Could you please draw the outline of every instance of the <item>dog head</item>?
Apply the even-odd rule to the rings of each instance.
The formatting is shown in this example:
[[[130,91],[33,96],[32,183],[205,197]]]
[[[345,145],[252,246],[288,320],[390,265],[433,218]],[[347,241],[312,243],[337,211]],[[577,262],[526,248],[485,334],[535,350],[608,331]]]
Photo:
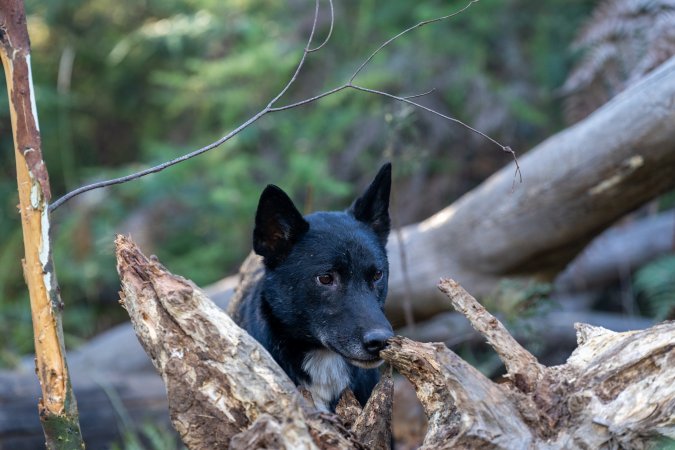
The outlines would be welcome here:
[[[283,328],[285,334],[293,339],[318,348],[325,347],[343,356],[355,365],[368,368],[380,365],[379,352],[394,333],[383,312],[387,289],[389,270],[385,246],[390,229],[390,220],[388,210],[391,182],[391,164],[385,164],[363,195],[356,199],[346,212],[319,212],[303,217],[286,194],[276,186],[269,185],[261,195],[256,216],[254,235],[254,251],[263,257],[267,270],[264,282],[265,303],[277,326]]]

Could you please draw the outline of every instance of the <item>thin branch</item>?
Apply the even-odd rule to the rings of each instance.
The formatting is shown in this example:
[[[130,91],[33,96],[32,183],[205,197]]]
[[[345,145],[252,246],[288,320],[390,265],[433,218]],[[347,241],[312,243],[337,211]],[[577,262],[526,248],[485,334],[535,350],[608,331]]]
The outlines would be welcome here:
[[[345,84],[338,87],[334,88],[310,98],[305,99],[294,103],[278,107],[269,108],[269,112],[277,112],[286,110],[294,108],[311,103],[325,97],[333,94],[350,87],[350,84]]]
[[[432,93],[433,89],[422,94],[403,97],[381,91],[354,85],[353,80],[382,49],[400,37],[417,28],[451,18],[463,12],[480,0],[472,0],[461,9],[451,14],[417,23],[384,42],[357,68],[347,83],[312,97],[286,105],[277,107],[273,105],[286,93],[296,80],[302,68],[309,53],[319,50],[325,46],[331,37],[334,26],[334,8],[333,1],[329,0],[331,19],[330,31],[324,41],[317,47],[311,48],[318,21],[319,9],[319,0],[316,0],[314,18],[310,34],[302,56],[291,78],[281,91],[260,111],[233,130],[218,140],[204,147],[174,159],[126,176],[93,183],[76,189],[66,194],[52,203],[49,207],[50,213],[77,195],[99,188],[124,183],[150,174],[159,172],[169,167],[192,158],[220,146],[264,116],[269,113],[283,111],[308,104],[348,88],[380,95],[404,102],[430,112],[460,125],[484,137],[512,155],[516,165],[516,174],[520,174],[520,168],[514,151],[509,147],[501,144],[492,138],[459,120],[443,114],[411,100]],[[522,174],[519,179],[522,183]]]
[[[284,88],[280,91],[278,95],[273,98],[268,104],[264,111],[267,113],[274,103],[284,95],[295,81],[297,78],[303,66],[307,56],[310,51],[310,46],[312,42],[316,28],[317,23],[318,19],[319,9],[319,0],[315,0],[315,13],[313,22],[307,44],[304,49],[300,62],[299,62],[293,75]]]
[[[308,49],[307,52],[310,53],[317,51],[324,47],[328,42],[331,38],[334,26],[334,10],[333,1],[329,0],[330,11],[331,17],[330,24],[330,28],[327,36],[323,42],[323,43],[319,45],[319,46],[312,49]]]
[[[269,111],[266,107],[235,129],[218,140],[206,146],[192,152],[152,167],[126,176],[98,182],[83,186],[68,193],[58,199],[49,205],[49,212],[51,213],[63,204],[76,196],[89,191],[100,188],[124,183],[154,173],[159,172],[174,165],[199,155],[217,147],[230,139],[265,115]]]
[[[423,93],[412,95],[406,96],[404,96],[401,98],[408,99],[418,98],[429,95],[434,92],[437,89],[433,88],[428,91]]]
[[[432,19],[420,22],[408,28],[386,41],[381,45],[358,67],[349,80],[349,84],[351,84],[357,76],[365,67],[381,50],[400,37],[411,31],[426,25],[448,19],[460,14],[479,1],[480,0],[472,0],[459,10],[450,14]]]
[[[397,100],[411,105],[429,112],[450,121],[454,122],[483,137],[499,147],[505,152],[511,154],[516,166],[515,174],[520,176],[520,182],[522,182],[522,175],[518,161],[515,153],[510,146],[506,146],[500,143],[488,135],[474,128],[458,119],[452,117],[439,112],[433,109],[416,102],[409,99],[412,97],[402,97],[382,91],[363,87],[357,85],[351,84],[348,86],[356,90],[379,95]]]

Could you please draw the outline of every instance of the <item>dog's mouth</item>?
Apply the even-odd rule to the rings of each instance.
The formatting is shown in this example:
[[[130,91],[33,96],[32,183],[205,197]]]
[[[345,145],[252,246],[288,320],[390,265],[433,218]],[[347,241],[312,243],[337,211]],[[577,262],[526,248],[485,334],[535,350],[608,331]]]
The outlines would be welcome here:
[[[376,368],[383,364],[384,360],[380,359],[368,360],[363,360],[350,358],[346,358],[349,363],[356,366],[361,368],[368,369]]]
[[[370,359],[364,359],[352,357],[345,354],[331,345],[324,344],[327,348],[332,351],[343,357],[346,361],[353,365],[361,368],[368,369],[377,368],[385,362],[381,358],[377,357]]]

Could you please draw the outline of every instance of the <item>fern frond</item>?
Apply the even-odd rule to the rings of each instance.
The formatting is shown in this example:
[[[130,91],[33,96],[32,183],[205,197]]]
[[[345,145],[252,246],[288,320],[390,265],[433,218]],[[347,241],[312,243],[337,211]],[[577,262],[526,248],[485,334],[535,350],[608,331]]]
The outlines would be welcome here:
[[[675,0],[606,0],[595,9],[590,20],[582,28],[572,46],[573,50],[582,52],[584,56],[571,72],[561,89],[561,93],[568,96],[565,106],[567,119],[572,123],[583,118],[630,85],[636,82],[667,59],[675,54]]]

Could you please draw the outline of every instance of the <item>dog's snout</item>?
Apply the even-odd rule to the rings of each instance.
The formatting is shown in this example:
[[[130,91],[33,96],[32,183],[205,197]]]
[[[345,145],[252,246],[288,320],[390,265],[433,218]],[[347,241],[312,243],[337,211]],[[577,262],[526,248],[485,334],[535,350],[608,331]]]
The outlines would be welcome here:
[[[386,342],[389,338],[393,337],[393,333],[391,330],[383,329],[374,329],[376,330],[371,330],[365,333],[363,337],[363,344],[367,351],[371,353],[376,355],[386,346]]]

